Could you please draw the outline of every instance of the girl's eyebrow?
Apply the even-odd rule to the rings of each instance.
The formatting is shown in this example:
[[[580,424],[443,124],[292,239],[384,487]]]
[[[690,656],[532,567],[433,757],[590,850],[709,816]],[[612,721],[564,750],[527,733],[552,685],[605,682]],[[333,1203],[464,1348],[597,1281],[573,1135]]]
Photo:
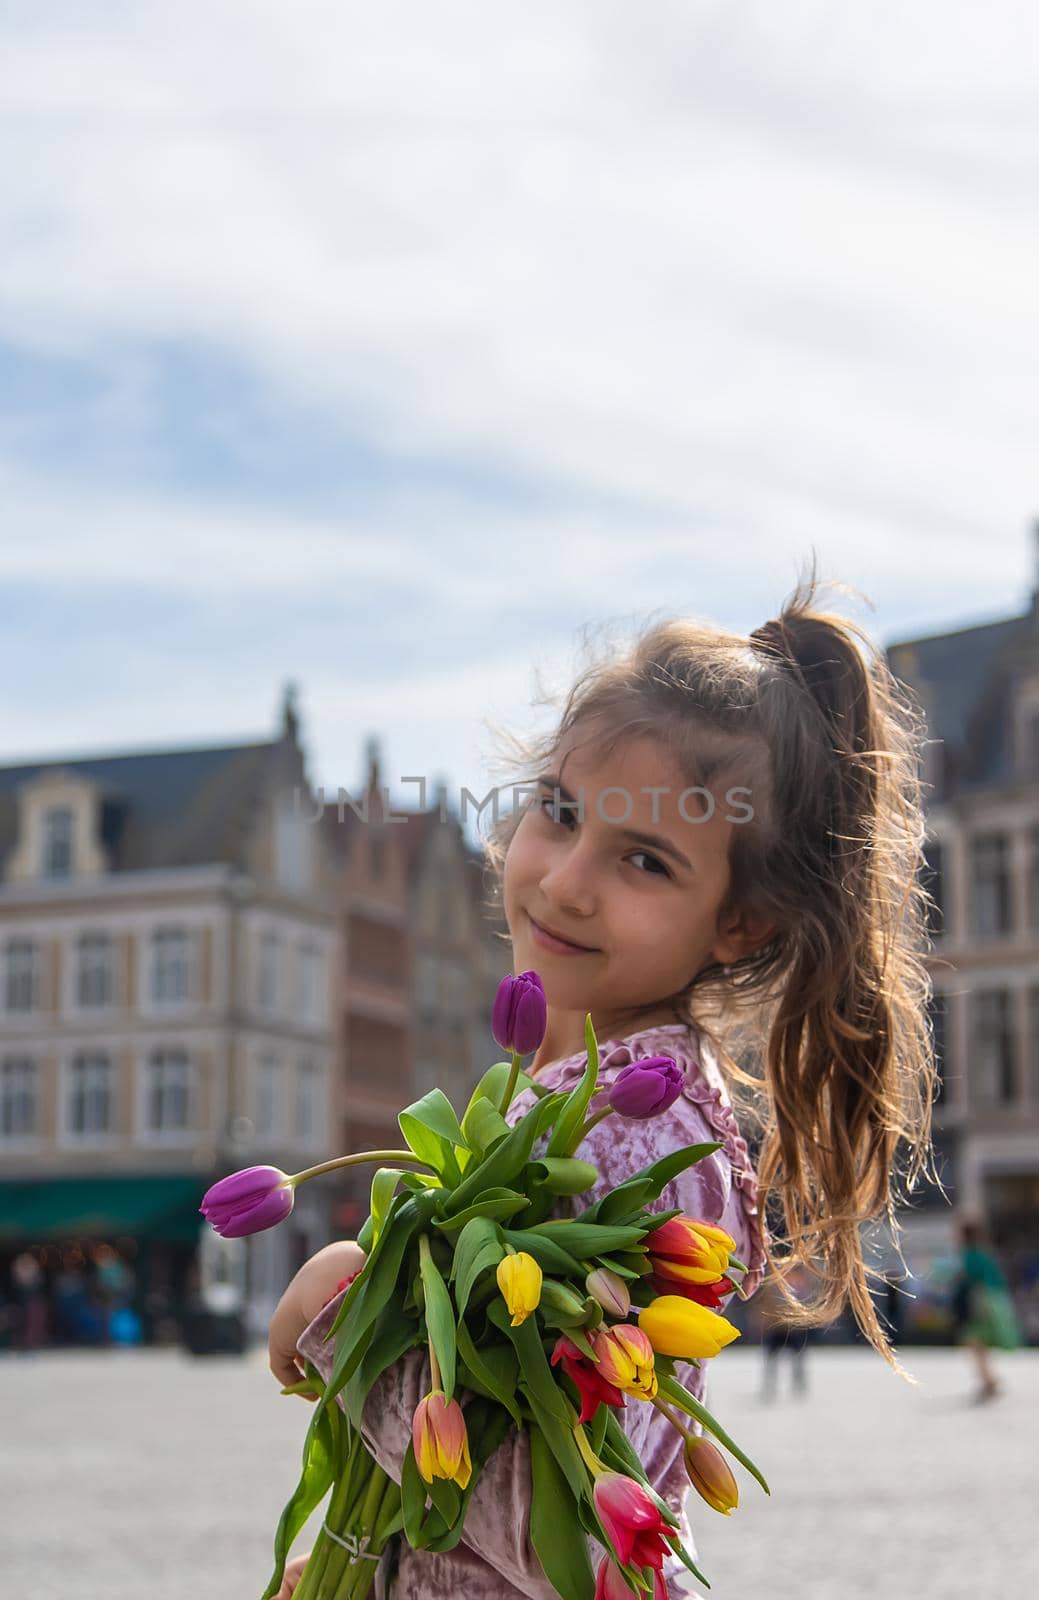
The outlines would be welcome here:
[[[664,837],[637,830],[621,827],[620,831],[623,837],[671,856],[691,872],[696,871],[689,859],[673,844]],[[538,779],[539,784],[558,792],[562,800],[575,804],[575,798],[561,782],[557,774],[547,774]],[[609,825],[620,827],[617,822]]]

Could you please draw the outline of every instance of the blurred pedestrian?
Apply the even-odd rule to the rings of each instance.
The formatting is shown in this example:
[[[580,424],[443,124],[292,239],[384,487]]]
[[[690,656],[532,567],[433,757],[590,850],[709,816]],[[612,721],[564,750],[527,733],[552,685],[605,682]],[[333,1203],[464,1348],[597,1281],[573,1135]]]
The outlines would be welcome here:
[[[954,1296],[953,1309],[959,1341],[970,1350],[979,1382],[974,1399],[980,1404],[996,1398],[1003,1390],[990,1361],[990,1349],[1014,1350],[1020,1346],[1021,1337],[1016,1314],[1005,1276],[994,1254],[985,1246],[982,1226],[974,1219],[964,1219],[959,1226],[960,1254],[960,1276]]]
[[[18,1308],[18,1322],[15,1334],[14,1348],[27,1352],[39,1350],[47,1341],[48,1327],[47,1292],[43,1269],[36,1255],[30,1249],[19,1253],[13,1260],[10,1271],[13,1298]]]
[[[759,1289],[755,1298],[761,1332],[763,1363],[761,1398],[766,1404],[777,1396],[779,1359],[784,1353],[789,1357],[792,1392],[803,1399],[807,1393],[807,1374],[806,1351],[810,1329],[797,1323],[796,1316],[775,1274],[771,1274]],[[785,1283],[797,1299],[807,1293],[807,1278],[802,1269],[797,1268],[788,1275]]]

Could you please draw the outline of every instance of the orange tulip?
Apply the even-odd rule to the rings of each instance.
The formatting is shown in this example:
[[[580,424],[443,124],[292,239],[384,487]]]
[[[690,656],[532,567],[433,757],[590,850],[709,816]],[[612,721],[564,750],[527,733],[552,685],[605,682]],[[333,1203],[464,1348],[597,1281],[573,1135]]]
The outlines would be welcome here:
[[[412,1436],[415,1459],[420,1475],[429,1484],[436,1478],[454,1481],[463,1491],[468,1484],[472,1471],[467,1433],[463,1414],[457,1400],[448,1401],[443,1391],[433,1390],[419,1404],[413,1416]]]

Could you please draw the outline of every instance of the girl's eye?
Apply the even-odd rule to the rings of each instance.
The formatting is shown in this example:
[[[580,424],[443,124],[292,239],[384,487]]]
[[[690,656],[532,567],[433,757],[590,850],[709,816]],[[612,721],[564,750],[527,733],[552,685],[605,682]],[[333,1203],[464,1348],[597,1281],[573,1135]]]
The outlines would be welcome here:
[[[561,806],[557,810],[557,804],[553,795],[547,794],[539,798],[537,810],[551,822],[569,829],[577,820],[574,812]],[[651,866],[647,869],[640,869],[645,875],[671,877],[670,871],[657,857],[641,849],[632,853],[627,859],[633,860],[637,857],[643,857]]]

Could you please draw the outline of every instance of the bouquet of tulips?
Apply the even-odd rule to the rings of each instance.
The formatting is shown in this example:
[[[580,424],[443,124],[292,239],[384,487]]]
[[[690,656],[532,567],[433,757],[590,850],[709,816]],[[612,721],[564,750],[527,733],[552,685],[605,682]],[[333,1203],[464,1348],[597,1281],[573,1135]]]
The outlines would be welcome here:
[[[370,1214],[358,1237],[368,1259],[347,1288],[328,1336],[335,1339],[334,1364],[327,1385],[311,1365],[295,1392],[310,1384],[319,1395],[305,1442],[302,1475],[276,1529],[275,1569],[262,1600],[278,1593],[290,1544],[331,1489],[325,1521],[293,1600],[364,1600],[386,1541],[400,1532],[415,1547],[443,1553],[458,1543],[477,1476],[512,1427],[528,1429],[531,1461],[530,1538],[549,1582],[564,1600],[618,1600],[631,1595],[667,1596],[661,1568],[671,1550],[704,1582],[677,1535],[677,1518],[651,1485],[616,1413],[628,1395],[657,1408],[683,1436],[689,1479],[709,1504],[728,1513],[738,1501],[733,1474],[710,1433],[767,1489],[761,1473],[675,1375],[675,1361],[711,1358],[739,1334],[716,1308],[738,1284],[734,1240],[718,1228],[676,1212],[647,1210],[674,1177],[718,1148],[714,1142],[679,1149],[632,1175],[594,1204],[579,1205],[599,1175],[578,1153],[589,1128],[606,1116],[648,1117],[666,1111],[680,1092],[681,1070],[668,1056],[633,1062],[597,1097],[598,1047],[590,1015],[586,1019],[587,1069],[571,1092],[551,1092],[521,1071],[521,1056],[537,1048],[546,1027],[545,995],[536,972],[502,980],[493,1009],[492,1033],[511,1056],[483,1074],[461,1119],[443,1093],[434,1089],[399,1115],[406,1149],[345,1156],[295,1175],[258,1167],[222,1180],[207,1191],[201,1210],[223,1236],[237,1236],[273,1225],[290,1213],[297,1183],[343,1165],[374,1161]],[[432,1387],[416,1410],[399,1485],[375,1463],[360,1433],[366,1398],[380,1376],[414,1347],[427,1350]],[[518,1088],[533,1090],[534,1105],[513,1127],[505,1115]],[[608,1554],[593,1575],[586,1535],[600,1541]]]

